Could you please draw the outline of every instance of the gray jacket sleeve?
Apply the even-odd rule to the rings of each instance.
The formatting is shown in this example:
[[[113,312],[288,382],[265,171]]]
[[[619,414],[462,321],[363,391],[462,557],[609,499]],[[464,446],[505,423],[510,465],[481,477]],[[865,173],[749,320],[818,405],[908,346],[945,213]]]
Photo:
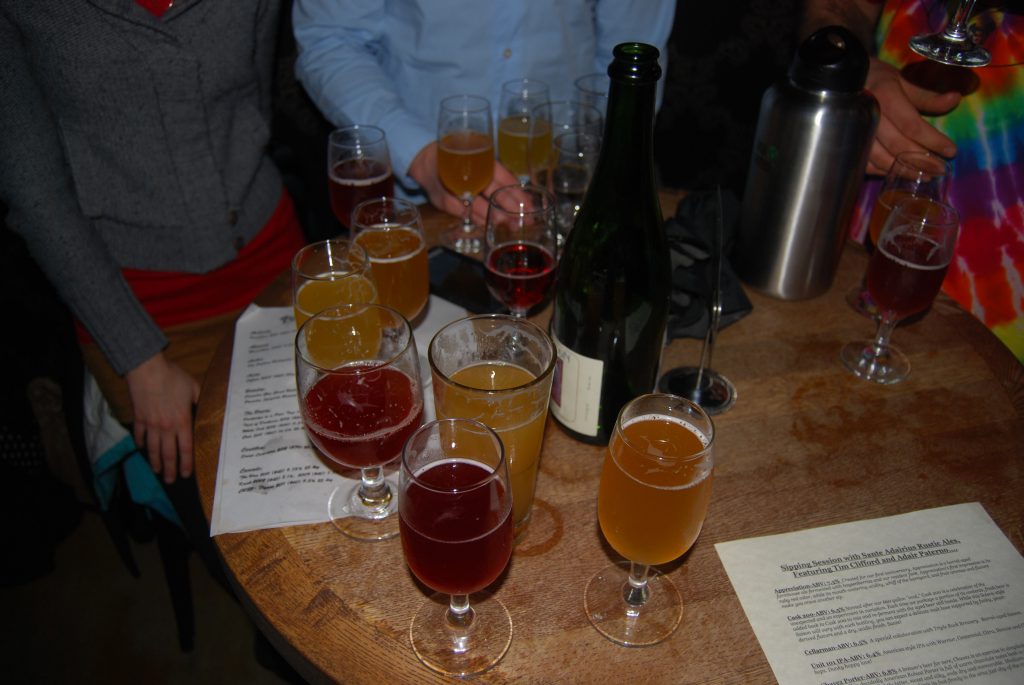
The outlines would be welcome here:
[[[7,221],[11,228],[24,238],[31,253],[75,315],[90,332],[117,372],[123,374],[162,349],[166,343],[164,336],[143,308],[123,278],[120,269],[79,207],[57,126],[36,84],[20,32],[0,10],[0,94],[0,148],[3,152],[3,162],[0,166],[0,197],[9,209]]]

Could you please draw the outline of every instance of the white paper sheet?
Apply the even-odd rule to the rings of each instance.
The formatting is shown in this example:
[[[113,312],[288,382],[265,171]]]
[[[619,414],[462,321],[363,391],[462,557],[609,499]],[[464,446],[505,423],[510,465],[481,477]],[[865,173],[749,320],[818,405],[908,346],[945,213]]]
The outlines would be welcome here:
[[[1024,560],[978,502],[908,513],[902,515],[719,544],[715,547],[777,679],[785,685],[894,685],[958,683],[962,682],[1015,685],[1024,684]]]
[[[252,305],[240,317],[236,325],[210,535],[328,521],[327,503],[331,493],[339,484],[355,484],[355,479],[344,478],[324,466],[309,445],[303,429],[296,397],[294,367],[294,318],[290,307],[263,308]],[[424,422],[434,417],[430,374],[425,355],[431,337],[446,323],[466,315],[465,310],[432,295],[428,307],[417,322],[414,331],[424,387]]]

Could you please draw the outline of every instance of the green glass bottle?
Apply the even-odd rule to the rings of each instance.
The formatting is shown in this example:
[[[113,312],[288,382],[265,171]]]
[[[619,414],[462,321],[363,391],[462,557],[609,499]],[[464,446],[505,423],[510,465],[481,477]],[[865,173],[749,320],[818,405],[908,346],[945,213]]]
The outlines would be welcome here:
[[[607,444],[619,410],[629,399],[654,390],[665,340],[671,283],[669,250],[663,226],[653,164],[653,140],[656,88],[661,72],[656,47],[640,43],[618,44],[609,70],[610,84],[606,127],[597,167],[558,265],[551,330],[558,354],[550,411],[562,428],[579,441]]]

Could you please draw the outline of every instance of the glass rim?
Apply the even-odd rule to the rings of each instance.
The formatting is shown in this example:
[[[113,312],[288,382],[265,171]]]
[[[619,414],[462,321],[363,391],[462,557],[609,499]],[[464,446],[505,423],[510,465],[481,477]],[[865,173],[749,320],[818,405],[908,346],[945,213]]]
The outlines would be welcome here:
[[[530,182],[526,184],[514,183],[496,188],[487,198],[488,206],[505,213],[526,216],[532,216],[554,210],[557,203],[556,199],[550,191],[543,187]],[[543,198],[544,202],[543,206],[528,210],[510,208],[495,202],[495,197],[508,195],[516,191],[532,193]]]
[[[541,91],[550,92],[550,87],[547,82],[537,78],[531,77],[523,77],[521,78],[511,79],[502,83],[501,87],[502,93],[516,94],[523,95],[529,92],[535,92],[539,93]],[[535,87],[536,91],[531,88],[531,86]]]
[[[523,318],[501,313],[469,315],[448,323],[436,332],[428,344],[427,358],[431,371],[449,385],[476,393],[488,395],[498,395],[523,390],[544,382],[553,373],[557,359],[557,352],[551,339],[541,328],[532,322]],[[533,329],[546,344],[550,351],[550,358],[543,371],[527,382],[509,388],[497,389],[482,389],[460,383],[451,379],[450,375],[440,370],[435,362],[433,352],[435,343],[441,334],[452,327],[481,320],[499,320],[508,322]],[[480,360],[480,364],[489,360]]]
[[[353,233],[363,230],[387,230],[397,228],[404,228],[415,229],[421,236],[424,232],[421,215],[416,204],[409,199],[386,196],[380,196],[363,200],[354,207],[350,218],[351,226]],[[389,219],[380,223],[387,225],[366,225],[356,220],[359,210],[376,204],[393,205],[403,209],[396,209],[396,213],[407,211],[411,213],[415,223]],[[364,247],[357,242],[354,236],[351,241],[365,251]],[[367,251],[368,257],[373,258]]]
[[[440,106],[442,110],[447,109],[451,110],[452,108],[446,105],[453,102],[460,101],[467,105],[465,112],[480,112],[485,110],[489,112],[491,107],[490,102],[486,97],[472,94],[455,94],[449,95],[441,99]],[[468,106],[472,103],[473,106]]]
[[[928,150],[905,150],[896,154],[893,161],[892,166],[894,168],[900,165],[910,168],[918,172],[933,172],[936,170],[924,168],[924,165],[916,163],[911,160],[927,160],[929,164],[935,163],[936,168],[940,167],[945,171],[943,175],[948,176],[952,170],[952,163],[949,159]]]
[[[503,442],[497,434],[495,430],[483,423],[474,419],[455,417],[435,419],[419,426],[403,445],[400,460],[402,469],[407,475],[408,479],[430,492],[452,494],[469,492],[486,486],[495,480],[502,480],[500,472],[503,466],[506,466],[507,457]],[[421,479],[408,465],[409,448],[420,434],[430,431],[443,424],[467,424],[482,429],[480,433],[488,435],[496,446],[498,458],[493,466],[475,459],[469,460],[491,471],[470,484],[456,487],[442,488],[424,483]],[[509,495],[511,495],[511,485],[510,478],[506,478],[509,482]],[[443,460],[433,460],[434,465]],[[426,470],[421,468],[420,474]]]
[[[306,244],[296,252],[292,259],[291,270],[294,277],[300,277],[312,281],[323,281],[327,282],[340,280],[349,276],[363,275],[370,269],[370,258],[364,247],[352,239],[344,238],[331,238]],[[357,271],[336,272],[326,276],[318,274],[312,274],[302,268],[299,263],[301,258],[306,256],[318,249],[331,244],[345,245],[348,250],[355,249],[362,257],[362,267]]]
[[[335,139],[344,134],[350,134],[365,131],[371,135],[365,139],[362,139],[353,143],[354,146],[374,144],[386,141],[386,133],[382,127],[369,124],[352,124],[338,127],[331,130],[328,135],[328,143],[334,145],[345,145],[342,142]]]
[[[707,444],[700,450],[690,455],[673,458],[676,463],[688,463],[701,460],[713,450],[716,437],[716,427],[713,420],[700,405],[684,397],[668,393],[648,393],[636,397],[625,404],[617,415],[614,426],[614,432],[623,443],[639,454],[647,458],[655,458],[631,441],[623,432],[622,417],[627,410],[635,404],[643,400],[663,398],[674,401],[678,405],[682,405],[692,410],[696,410],[699,417],[707,423],[708,431],[690,421],[686,422],[699,432],[703,438],[707,440]],[[650,412],[651,415],[661,417],[673,417],[662,409],[657,412]],[[678,417],[685,421],[685,417]]]
[[[388,306],[377,303],[347,303],[326,308],[310,316],[297,330],[294,339],[293,348],[298,358],[309,367],[326,374],[341,375],[361,375],[373,372],[385,367],[394,365],[399,358],[407,352],[414,343],[415,339],[409,321],[398,311]],[[312,321],[322,321],[326,319],[325,315],[344,310],[357,310],[372,309],[381,310],[394,316],[396,321],[400,321],[405,335],[404,343],[398,351],[386,359],[382,360],[356,360],[361,366],[357,368],[350,366],[327,368],[315,362],[302,352],[300,344],[301,337],[310,326]],[[343,319],[358,315],[359,311],[336,318]]]
[[[609,85],[611,78],[607,73],[597,72],[591,72],[577,77],[573,82],[575,87],[584,92],[591,94],[607,97],[608,93],[608,86],[603,90],[592,87],[591,82],[602,79],[606,79]]]

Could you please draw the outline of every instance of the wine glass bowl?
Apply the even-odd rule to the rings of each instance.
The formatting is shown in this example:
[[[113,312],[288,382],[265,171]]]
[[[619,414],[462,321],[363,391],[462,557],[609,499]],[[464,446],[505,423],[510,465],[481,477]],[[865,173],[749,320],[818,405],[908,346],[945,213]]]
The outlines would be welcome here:
[[[469,95],[453,95],[441,101],[438,123],[438,171],[441,182],[447,190],[461,199],[464,206],[462,221],[442,237],[444,242],[457,251],[466,254],[478,254],[482,247],[480,227],[474,224],[471,217],[471,207],[473,198],[487,187],[493,179],[495,157],[494,153],[493,126],[490,103],[485,98]]]
[[[291,268],[293,310],[297,328],[316,313],[332,306],[355,303],[374,303],[378,301],[378,291],[371,272],[371,261],[363,247],[351,241],[339,238],[320,241],[309,244],[298,250],[293,258]]]
[[[512,553],[512,495],[502,441],[489,427],[469,419],[443,419],[425,424],[411,436],[403,449],[399,477],[399,513],[402,549],[409,569],[424,585],[439,593],[422,603],[411,622],[410,637],[416,656],[431,669],[447,675],[466,676],[486,670],[503,658],[511,641],[511,618],[502,603],[491,595],[469,598],[494,582],[504,570]]]
[[[601,531],[611,547],[629,562],[612,564],[593,576],[586,587],[584,601],[586,613],[593,626],[609,640],[627,646],[651,645],[663,640],[675,630],[682,618],[682,599],[671,579],[650,567],[676,560],[688,551],[700,534],[710,501],[714,456],[715,429],[711,419],[695,402],[669,394],[647,394],[628,402],[617,417],[601,472],[598,496],[598,515]]]
[[[905,379],[910,370],[910,362],[901,351],[888,342],[898,321],[927,310],[939,291],[954,253],[960,222],[958,211],[946,203],[924,198],[911,198],[896,205],[886,222],[868,266],[866,278],[867,289],[879,312],[878,332],[873,340],[848,343],[841,350],[840,357],[845,367],[858,377],[881,384],[897,383]]]
[[[353,125],[336,129],[328,135],[328,164],[329,194],[332,211],[342,225],[349,229],[352,211],[360,202],[373,197],[390,196],[394,194],[394,181],[385,132],[377,126]]]
[[[384,474],[384,466],[398,458],[405,440],[420,426],[423,414],[423,395],[415,343],[409,322],[393,309],[375,304],[353,304],[323,310],[301,325],[295,340],[295,362],[299,408],[306,434],[321,455],[347,469],[359,469],[360,481],[354,486],[341,485],[333,491],[328,504],[329,517],[337,528],[351,537],[364,540],[380,540],[397,536],[396,497]]]
[[[544,300],[554,280],[557,252],[554,197],[545,189],[530,185],[525,186],[513,185],[500,188],[490,196],[484,245],[487,287],[495,299],[505,305],[514,316],[523,317],[534,307]]]
[[[551,139],[551,126],[535,125],[533,119],[533,111],[539,105],[549,101],[549,88],[547,84],[536,79],[524,78],[503,83],[498,111],[498,156],[503,165],[524,184],[529,181],[531,172],[546,156]]]
[[[917,54],[931,60],[953,66],[977,68],[987,66],[991,61],[991,54],[985,49],[977,44],[968,24],[976,0],[962,0],[958,3],[953,17],[940,33],[914,35],[909,41],[909,46]]]
[[[557,235],[559,245],[563,245],[566,240],[581,207],[595,169],[601,146],[600,136],[587,131],[567,131],[556,136],[553,142],[550,162],[547,188],[555,198]]]
[[[354,242],[364,248],[369,257],[373,278],[376,284],[380,303],[394,308],[411,322],[421,313],[429,298],[429,284],[428,261],[421,217],[415,204],[405,199],[382,197],[361,202],[353,211],[351,224]]]

